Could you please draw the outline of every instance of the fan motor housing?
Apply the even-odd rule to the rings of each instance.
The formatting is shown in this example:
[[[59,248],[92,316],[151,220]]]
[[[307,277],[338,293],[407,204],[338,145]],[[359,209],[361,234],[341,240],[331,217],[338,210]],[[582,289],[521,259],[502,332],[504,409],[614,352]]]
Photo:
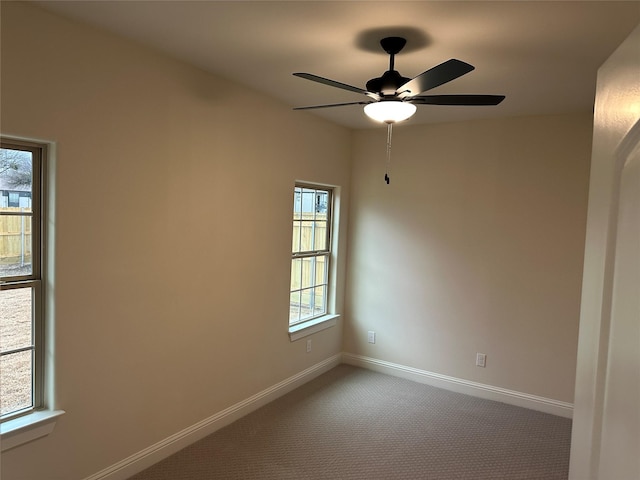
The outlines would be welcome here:
[[[401,76],[399,72],[395,70],[388,70],[380,77],[370,79],[366,84],[366,90],[370,92],[374,92],[384,96],[393,96],[396,94],[396,90],[411,79]]]

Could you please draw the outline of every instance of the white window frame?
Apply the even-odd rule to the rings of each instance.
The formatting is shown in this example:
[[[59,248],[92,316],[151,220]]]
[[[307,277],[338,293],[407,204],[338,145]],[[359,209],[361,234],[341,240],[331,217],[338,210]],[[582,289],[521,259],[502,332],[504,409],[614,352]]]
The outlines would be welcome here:
[[[289,333],[291,341],[293,341],[324,329],[334,326],[339,315],[334,312],[335,282],[335,277],[333,265],[335,261],[334,248],[337,229],[334,213],[335,209],[337,188],[331,186],[302,182],[296,182],[294,186],[294,206],[296,191],[300,189],[315,190],[328,193],[326,235],[325,248],[317,250],[299,251],[293,251],[295,247],[292,240],[292,255],[291,260],[292,264],[297,259],[324,257],[325,267],[324,281],[315,285],[325,285],[324,302],[324,312],[314,316],[304,318],[292,323],[289,317]],[[291,295],[294,291],[303,289],[292,289],[292,278],[290,278],[289,302],[291,306]],[[294,222],[302,220],[295,218],[295,205],[292,212]]]
[[[8,413],[0,417],[0,450],[4,451],[48,434],[53,430],[57,418],[65,412],[51,409],[47,402],[51,395],[45,395],[45,385],[50,385],[50,379],[45,379],[45,336],[46,327],[45,302],[46,255],[47,245],[46,226],[47,212],[46,208],[47,186],[47,176],[50,148],[49,144],[40,142],[1,136],[2,148],[28,151],[32,153],[32,168],[33,172],[31,210],[32,246],[32,274],[26,275],[4,277],[0,278],[0,290],[4,291],[12,289],[29,288],[32,292],[32,328],[33,334],[32,345],[18,350],[32,351],[32,405],[27,408]],[[13,350],[6,350],[3,355],[11,355]]]

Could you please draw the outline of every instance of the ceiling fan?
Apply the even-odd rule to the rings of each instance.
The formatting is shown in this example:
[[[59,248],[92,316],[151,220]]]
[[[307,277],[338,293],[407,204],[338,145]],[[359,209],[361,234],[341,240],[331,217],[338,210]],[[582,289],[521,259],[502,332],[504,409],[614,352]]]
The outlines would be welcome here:
[[[364,95],[369,98],[367,100],[343,103],[297,107],[293,110],[303,110],[353,105],[365,105],[364,110],[366,115],[375,120],[389,124],[404,120],[412,116],[416,110],[416,105],[490,106],[499,104],[505,97],[501,95],[420,95],[425,92],[455,79],[471,71],[476,67],[456,59],[451,59],[432,68],[411,79],[402,76],[394,68],[395,55],[401,51],[406,43],[406,39],[401,37],[387,37],[380,40],[380,45],[390,56],[389,68],[381,77],[370,79],[364,89],[308,73],[293,73],[294,76]]]

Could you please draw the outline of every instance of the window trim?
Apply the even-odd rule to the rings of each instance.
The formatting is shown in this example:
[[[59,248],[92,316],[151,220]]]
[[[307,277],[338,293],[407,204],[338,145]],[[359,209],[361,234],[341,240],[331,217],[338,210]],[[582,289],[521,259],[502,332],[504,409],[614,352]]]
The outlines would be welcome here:
[[[290,341],[294,341],[305,337],[331,327],[335,326],[340,315],[338,314],[328,314],[323,316],[315,318],[289,326],[289,333]]]
[[[54,429],[58,418],[66,412],[62,410],[50,410],[46,409],[33,411],[26,415],[20,416],[6,421],[0,424],[0,433],[1,439],[0,443],[2,452],[47,435],[51,433]]]
[[[320,318],[328,314],[329,304],[328,300],[330,284],[330,274],[332,247],[331,241],[333,228],[332,221],[333,197],[333,187],[306,184],[301,182],[296,182],[294,186],[294,203],[296,190],[301,189],[301,195],[303,195],[305,189],[309,190],[327,192],[328,199],[326,208],[327,210],[326,226],[325,238],[324,243],[325,248],[317,250],[304,250],[292,251],[292,260],[325,257],[325,268],[324,282],[321,284],[316,283],[315,278],[307,289],[301,287],[297,290],[302,296],[302,292],[306,290],[313,290],[319,286],[325,286],[324,301],[324,310],[322,313],[301,319],[299,314],[297,322],[291,323],[291,318],[289,318],[289,326],[294,327],[297,325],[304,324],[317,318]],[[300,238],[302,238],[302,225],[304,221],[302,218],[302,199],[301,197],[300,226]],[[289,296],[294,292],[290,285]],[[315,211],[312,223],[315,223]],[[295,224],[295,207],[293,212]],[[315,235],[314,238],[314,243],[313,247],[315,247]],[[300,308],[302,305],[302,301],[300,301]]]
[[[326,272],[325,313],[314,317],[310,317],[298,322],[288,325],[288,331],[291,342],[326,329],[335,326],[340,315],[335,312],[336,278],[335,268],[338,231],[337,220],[339,216],[335,209],[339,203],[340,187],[325,184],[296,181],[294,185],[294,193],[296,188],[304,188],[328,191],[330,198],[327,207],[327,228],[326,249],[313,251],[291,253],[290,261],[296,258],[303,258],[320,254],[326,255]],[[292,291],[289,287],[289,297]]]
[[[53,217],[48,209],[49,189],[49,177],[53,167],[55,144],[45,141],[1,135],[0,140],[2,148],[32,151],[32,168],[34,172],[31,191],[32,267],[31,274],[12,277],[8,280],[1,280],[2,289],[23,288],[32,287],[36,300],[33,306],[33,330],[34,360],[33,367],[36,373],[32,375],[33,389],[33,406],[5,415],[0,422],[1,451],[4,451],[49,434],[54,429],[57,419],[66,412],[53,409],[53,393],[47,390],[52,387],[52,379],[47,376],[52,370],[51,360],[46,360],[47,343],[46,332],[51,331],[52,327],[46,324],[50,316],[46,310],[51,304],[51,299],[44,286],[49,273],[47,266],[53,257],[46,252],[52,247],[48,234],[47,224]]]

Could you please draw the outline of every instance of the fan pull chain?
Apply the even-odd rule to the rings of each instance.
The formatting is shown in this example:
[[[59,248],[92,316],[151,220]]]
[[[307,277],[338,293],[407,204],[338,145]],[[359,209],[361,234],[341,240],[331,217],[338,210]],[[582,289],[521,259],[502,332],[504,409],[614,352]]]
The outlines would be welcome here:
[[[391,158],[391,151],[392,129],[392,122],[387,123],[388,127],[387,136],[386,162],[385,182],[388,184],[390,183],[390,179],[389,174]]]

